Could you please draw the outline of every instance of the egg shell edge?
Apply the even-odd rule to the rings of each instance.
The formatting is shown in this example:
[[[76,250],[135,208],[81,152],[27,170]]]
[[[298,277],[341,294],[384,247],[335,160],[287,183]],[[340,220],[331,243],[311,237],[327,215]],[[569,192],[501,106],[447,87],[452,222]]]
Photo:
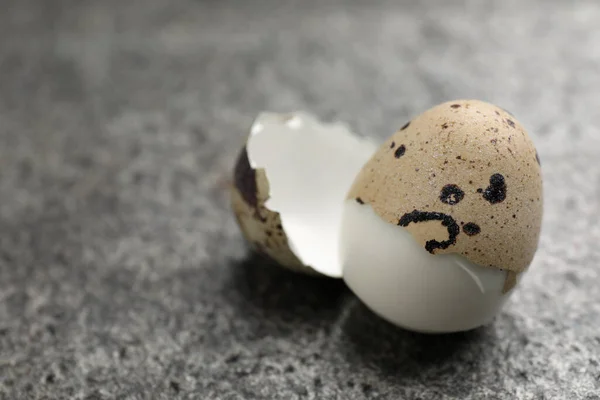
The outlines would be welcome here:
[[[269,183],[264,169],[254,169],[250,164],[246,146],[242,147],[235,165],[233,184],[230,189],[231,205],[237,222],[243,235],[249,244],[260,253],[274,260],[281,266],[294,271],[312,275],[321,275],[310,267],[303,264],[290,248],[288,238],[282,225],[280,214],[267,208],[265,204],[269,197]]]

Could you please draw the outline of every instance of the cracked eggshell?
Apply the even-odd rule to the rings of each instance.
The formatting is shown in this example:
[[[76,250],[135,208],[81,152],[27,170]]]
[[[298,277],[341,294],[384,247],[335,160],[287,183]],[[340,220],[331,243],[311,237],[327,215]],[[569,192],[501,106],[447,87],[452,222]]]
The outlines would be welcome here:
[[[293,270],[309,273],[315,273],[312,269],[305,266],[290,249],[287,236],[283,229],[279,213],[270,210],[264,205],[269,197],[269,184],[264,169],[254,169],[250,163],[245,145],[240,152],[234,171],[234,184],[231,189],[231,204],[238,224],[244,236],[256,250],[272,259],[281,265]]]
[[[447,332],[471,329],[489,322],[502,306],[520,276],[531,263],[538,245],[543,210],[541,169],[535,148],[522,125],[508,112],[489,103],[473,100],[459,100],[445,103],[432,108],[407,123],[381,146],[359,173],[349,191],[344,210],[341,245],[344,278],[352,290],[375,312],[398,325],[423,332]],[[381,240],[373,241],[377,231]],[[416,252],[414,245],[420,247],[421,253]]]
[[[359,170],[378,147],[367,139],[356,136],[340,123],[326,124],[305,113],[297,112],[284,114],[272,113],[262,113],[255,119],[245,146],[241,151],[235,167],[234,185],[231,190],[232,207],[239,225],[246,239],[260,252],[267,255],[283,266],[296,271],[333,277],[341,277],[341,266],[338,255],[339,230],[344,200],[350,186]]]

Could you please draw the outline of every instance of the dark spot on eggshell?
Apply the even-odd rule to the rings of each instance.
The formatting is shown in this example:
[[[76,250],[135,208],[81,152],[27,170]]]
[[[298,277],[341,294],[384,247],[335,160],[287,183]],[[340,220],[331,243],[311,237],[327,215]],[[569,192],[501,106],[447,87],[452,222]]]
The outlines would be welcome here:
[[[404,145],[400,145],[396,150],[394,154],[396,158],[400,158],[401,157],[405,154],[406,148]]]
[[[395,143],[396,142],[392,141],[390,147],[391,148],[393,149],[395,147]]]
[[[500,116],[500,113],[497,111],[495,111],[495,114],[499,116]]]
[[[452,104],[450,107],[454,109],[460,108],[462,106],[459,104]]]
[[[440,201],[444,203],[449,205],[453,205],[457,204],[464,198],[465,194],[460,188],[460,187],[454,184],[448,184],[443,187],[440,193]]]
[[[413,211],[402,216],[397,225],[405,227],[412,223],[417,223],[436,220],[441,221],[442,225],[447,228],[448,234],[449,235],[448,239],[440,242],[434,239],[426,241],[425,248],[428,252],[433,254],[436,249],[446,249],[456,243],[456,238],[460,232],[460,227],[451,216],[443,213],[414,210]]]
[[[497,139],[492,139],[489,141],[493,144],[496,144],[497,143]]]
[[[410,123],[410,121],[408,122],[400,128],[400,131],[402,131],[409,127]]]
[[[476,224],[472,222],[469,222],[463,226],[463,232],[469,236],[473,236],[478,234],[481,232],[481,228]]]
[[[448,123],[445,123],[441,125],[442,129],[447,129],[448,127]]]
[[[510,127],[515,128],[515,124],[512,120],[508,119],[506,121]]]
[[[477,193],[482,193],[483,191],[483,189],[482,188],[478,188],[477,191]]]
[[[256,170],[251,167],[246,147],[244,145],[238,157],[234,172],[234,184],[247,204],[256,209],[258,206],[256,174]]]
[[[490,184],[483,193],[483,198],[492,204],[496,204],[501,202],[505,200],[506,198],[507,187],[505,181],[504,176],[498,173],[496,173],[490,177]]]
[[[359,197],[357,197],[356,200],[356,202],[362,205],[364,205],[365,204],[363,200]]]

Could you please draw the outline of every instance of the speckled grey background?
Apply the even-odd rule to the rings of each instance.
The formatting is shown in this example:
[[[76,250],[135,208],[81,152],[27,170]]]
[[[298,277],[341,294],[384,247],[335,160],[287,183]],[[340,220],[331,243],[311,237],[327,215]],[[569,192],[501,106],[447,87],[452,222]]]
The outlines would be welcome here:
[[[595,1],[500,0],[494,1],[354,1],[198,0],[104,0],[6,0],[0,8],[0,399],[512,399],[600,399],[600,4]],[[532,132],[544,167],[546,210],[540,250],[528,277],[493,325],[464,335],[422,336],[396,329],[370,314],[340,282],[301,277],[278,269],[249,254],[229,210],[226,191],[233,160],[254,116],[263,109],[282,111],[304,109],[326,119],[342,119],[362,134],[385,138],[412,116],[441,101],[469,97],[491,101],[513,112]]]

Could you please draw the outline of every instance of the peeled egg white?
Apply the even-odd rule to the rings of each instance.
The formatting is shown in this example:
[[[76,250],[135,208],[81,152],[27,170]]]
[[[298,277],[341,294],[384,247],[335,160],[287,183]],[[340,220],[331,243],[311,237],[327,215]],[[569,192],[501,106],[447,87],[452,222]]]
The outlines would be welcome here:
[[[378,216],[369,205],[360,204],[353,200],[347,200],[344,205],[340,237],[340,250],[344,280],[354,293],[375,313],[392,323],[407,329],[427,333],[444,333],[469,330],[490,322],[502,307],[510,295],[502,293],[506,272],[476,265],[461,256],[453,254],[433,255],[424,250],[405,229],[388,223]]]

